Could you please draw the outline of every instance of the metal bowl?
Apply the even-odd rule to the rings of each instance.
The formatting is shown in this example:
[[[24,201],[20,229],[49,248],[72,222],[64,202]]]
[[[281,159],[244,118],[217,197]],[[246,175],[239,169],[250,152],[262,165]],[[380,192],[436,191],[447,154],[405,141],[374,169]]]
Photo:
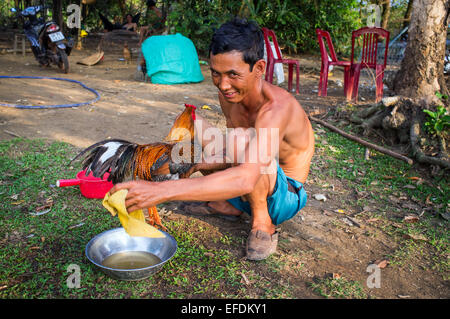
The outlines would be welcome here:
[[[167,261],[173,257],[177,249],[177,242],[172,236],[164,231],[165,237],[161,238],[135,237],[129,236],[123,228],[118,228],[106,231],[96,236],[89,241],[86,247],[85,253],[90,262],[91,262],[112,278],[122,280],[135,281],[144,279],[159,271]],[[107,267],[102,264],[105,259],[113,254],[130,251],[141,252],[147,252],[155,255],[161,259],[161,262],[154,265],[143,268],[129,269],[116,269]]]

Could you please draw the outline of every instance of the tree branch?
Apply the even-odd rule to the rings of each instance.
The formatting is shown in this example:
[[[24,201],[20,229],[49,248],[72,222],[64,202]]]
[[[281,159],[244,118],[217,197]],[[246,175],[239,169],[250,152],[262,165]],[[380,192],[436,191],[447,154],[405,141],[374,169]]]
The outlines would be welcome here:
[[[341,135],[349,139],[365,146],[372,149],[379,151],[379,152],[390,156],[403,161],[411,165],[414,163],[412,159],[400,154],[382,147],[368,142],[347,133],[328,123],[322,120],[317,119],[312,116],[308,116],[310,120],[320,124]]]

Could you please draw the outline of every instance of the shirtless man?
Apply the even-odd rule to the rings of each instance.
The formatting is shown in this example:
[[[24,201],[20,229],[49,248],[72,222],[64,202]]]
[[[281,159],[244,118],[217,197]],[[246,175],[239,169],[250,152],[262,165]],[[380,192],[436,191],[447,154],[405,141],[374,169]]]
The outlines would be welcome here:
[[[213,172],[202,177],[159,182],[135,181],[118,184],[111,190],[112,193],[121,189],[129,189],[125,204],[130,211],[157,205],[164,202],[177,200],[186,201],[208,201],[208,206],[221,214],[238,216],[246,211],[252,218],[252,228],[247,241],[247,258],[251,260],[265,259],[276,250],[278,236],[275,226],[295,216],[306,203],[306,193],[303,187],[309,172],[310,162],[314,152],[314,138],[311,125],[304,111],[295,98],[285,90],[266,82],[263,77],[266,65],[263,58],[264,50],[264,42],[262,32],[256,24],[238,18],[222,25],[214,34],[210,49],[210,62],[212,78],[219,91],[218,95],[222,110],[226,118],[228,128],[255,128],[256,136],[250,139],[248,134],[236,133],[225,140],[226,147],[231,147],[231,141],[236,139],[247,139],[244,151],[234,151],[233,163],[211,163],[207,161],[195,165],[195,170]],[[261,154],[261,150],[265,151],[269,158],[264,160],[258,156],[256,161],[250,161],[251,154]],[[199,116],[196,125],[202,120],[203,133],[210,126]],[[260,142],[261,129],[266,129],[266,142]],[[275,163],[278,167],[274,170],[265,170]],[[205,140],[203,146],[210,141]]]

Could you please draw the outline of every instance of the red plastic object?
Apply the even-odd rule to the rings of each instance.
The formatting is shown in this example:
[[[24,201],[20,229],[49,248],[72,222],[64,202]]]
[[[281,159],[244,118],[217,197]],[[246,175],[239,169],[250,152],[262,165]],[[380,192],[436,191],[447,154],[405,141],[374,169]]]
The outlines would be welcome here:
[[[85,174],[85,170],[78,172],[75,179],[66,179],[58,180],[55,184],[59,187],[63,187],[79,185],[80,190],[83,196],[90,198],[103,198],[109,190],[113,187],[113,183],[106,180],[108,179],[109,173],[105,173],[103,179],[94,177],[91,172],[87,177]]]
[[[300,72],[299,67],[299,60],[289,59],[275,58],[273,54],[269,39],[271,37],[277,53],[277,57],[281,57],[281,51],[278,44],[274,31],[263,27],[262,29],[267,53],[267,58],[268,60],[266,68],[265,80],[271,83],[273,82],[274,67],[276,63],[288,64],[288,89],[290,93],[292,89],[293,71],[294,64],[296,67],[296,94],[300,93],[299,92],[299,76]]]
[[[383,81],[384,71],[386,67],[390,32],[384,29],[375,27],[364,27],[352,32],[352,44],[351,59],[350,80],[352,85],[347,92],[347,99],[351,98],[352,101],[356,102],[358,91],[360,72],[362,68],[370,68],[375,70],[376,96],[376,102],[380,101],[383,95]],[[377,64],[377,46],[380,37],[385,38],[386,40],[383,64]],[[360,37],[363,39],[361,61],[357,63],[354,62],[355,44],[355,40]]]
[[[350,76],[350,71],[351,61],[342,61],[338,60],[332,42],[329,32],[320,29],[316,29],[316,32],[321,54],[321,67],[319,83],[318,92],[318,96],[327,96],[327,87],[329,68],[331,66],[340,66],[344,67],[344,92],[346,95],[349,86]],[[329,55],[326,49],[324,40],[324,38],[326,42],[329,50]],[[330,55],[331,60],[332,61],[328,60]]]

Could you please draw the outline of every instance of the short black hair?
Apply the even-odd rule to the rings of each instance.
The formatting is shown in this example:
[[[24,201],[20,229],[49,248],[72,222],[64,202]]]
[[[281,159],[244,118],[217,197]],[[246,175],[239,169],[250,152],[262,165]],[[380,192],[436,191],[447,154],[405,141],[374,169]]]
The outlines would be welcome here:
[[[156,4],[154,0],[147,0],[147,7],[151,8],[155,6],[156,6]]]
[[[233,19],[221,25],[219,29],[217,29],[213,35],[210,46],[209,53],[214,55],[222,53],[226,53],[235,50],[242,53],[244,62],[250,65],[250,71],[252,71],[254,64],[259,60],[264,58],[264,41],[263,34],[256,22],[236,17]]]

